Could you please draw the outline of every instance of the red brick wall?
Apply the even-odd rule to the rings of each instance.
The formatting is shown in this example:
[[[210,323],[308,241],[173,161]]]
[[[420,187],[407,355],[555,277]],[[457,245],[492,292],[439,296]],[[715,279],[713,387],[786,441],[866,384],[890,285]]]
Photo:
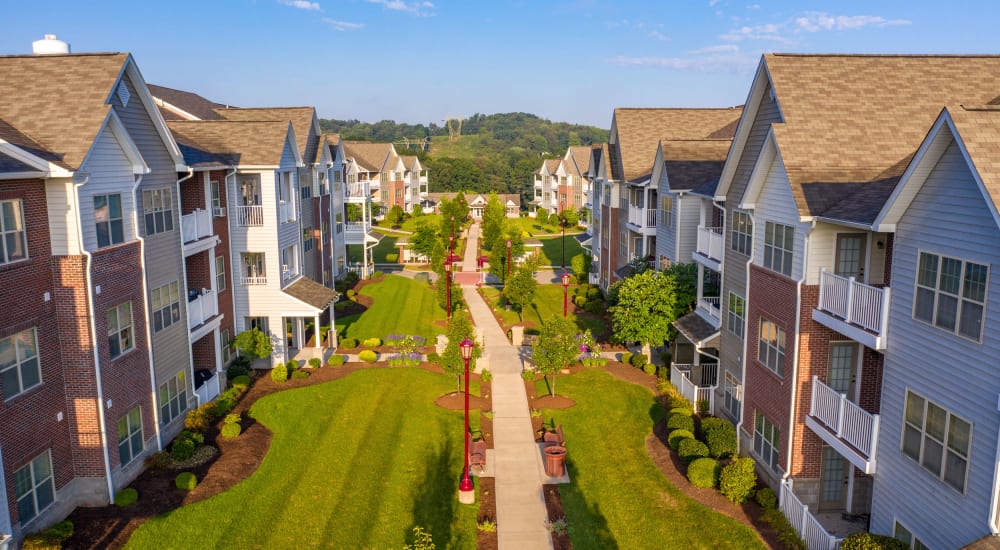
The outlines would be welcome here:
[[[886,237],[885,264],[884,273],[884,280],[887,285],[891,285],[891,279],[892,263],[894,244],[894,234],[888,234]]]
[[[829,371],[829,360],[830,342],[849,339],[812,320],[812,312],[818,305],[819,285],[802,285],[801,316],[799,330],[800,340],[798,374],[798,387],[796,396],[793,452],[791,475],[812,478],[819,477],[822,463],[822,453],[823,441],[805,425],[805,418],[809,414],[812,392],[812,376],[816,375],[819,379],[826,382]]]
[[[185,260],[188,290],[196,290],[200,291],[203,288],[212,288],[211,269],[211,264],[214,260],[209,249],[189,256]]]
[[[197,209],[205,209],[208,202],[205,195],[204,175],[200,172],[197,172],[188,179],[180,183],[181,205],[182,215],[188,214]],[[215,179],[220,182],[220,187],[225,180],[224,177],[216,179],[215,174],[220,173],[224,176],[225,172],[216,171],[211,173],[212,177],[209,179]],[[183,178],[186,174],[179,176]]]
[[[219,331],[229,329],[231,339],[235,337],[234,326],[233,286],[234,276],[230,251],[230,243],[228,217],[213,217],[213,228],[215,235],[219,237],[221,243],[215,247],[215,256],[224,256],[226,288],[217,291],[219,311],[223,316]],[[226,171],[222,170],[210,171],[210,180],[218,180],[223,187],[226,182]],[[227,192],[221,192],[221,206],[227,209]],[[211,261],[215,261],[213,257]]]
[[[859,404],[866,410],[876,414],[880,412],[880,401],[882,384],[884,355],[864,346],[863,350],[860,394],[859,399]]]
[[[193,365],[195,370],[202,369],[210,370],[214,372],[215,368],[215,342],[214,333],[210,332],[192,344]]]

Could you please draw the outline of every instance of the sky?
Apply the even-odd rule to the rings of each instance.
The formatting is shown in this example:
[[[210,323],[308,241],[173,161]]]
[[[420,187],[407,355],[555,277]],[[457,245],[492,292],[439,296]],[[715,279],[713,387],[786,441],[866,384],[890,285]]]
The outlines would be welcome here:
[[[521,111],[552,120],[608,127],[615,107],[714,107],[738,105],[745,101],[754,71],[763,52],[848,53],[1000,53],[995,23],[1000,15],[1000,2],[870,1],[661,0],[639,1],[583,0],[172,0],[91,1],[1,0],[0,5],[0,54],[28,54],[33,41],[51,33],[70,43],[73,52],[132,52],[147,82],[197,93],[215,101],[240,107],[314,105],[320,118],[443,124],[448,117]]]

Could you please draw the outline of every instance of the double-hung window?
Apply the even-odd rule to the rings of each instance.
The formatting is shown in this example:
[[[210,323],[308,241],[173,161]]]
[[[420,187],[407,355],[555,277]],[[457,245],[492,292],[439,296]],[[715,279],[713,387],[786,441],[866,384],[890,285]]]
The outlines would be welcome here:
[[[753,442],[754,446],[754,451],[764,464],[768,465],[772,471],[777,471],[779,466],[779,451],[780,431],[774,424],[758,411],[755,420],[754,438]]]
[[[158,400],[160,409],[160,419],[161,425],[167,425],[182,414],[187,408],[187,399],[186,392],[185,375],[183,370],[182,370],[158,387]]]
[[[107,310],[106,315],[108,330],[108,342],[110,357],[114,359],[134,348],[134,344],[131,309],[131,302],[129,301]]]
[[[660,223],[662,227],[672,228],[673,224],[673,196],[660,196]]]
[[[731,417],[738,418],[739,414],[741,397],[740,392],[741,387],[736,377],[731,373],[727,371],[725,375],[724,394],[725,392],[725,409]]]
[[[14,472],[14,486],[20,524],[24,525],[33,519],[55,501],[55,492],[53,471],[50,451],[48,449]]]
[[[153,314],[153,328],[154,332],[158,332],[170,326],[180,320],[180,310],[179,305],[180,301],[178,283],[175,281],[151,290],[150,294],[151,310]]]
[[[919,253],[918,269],[913,310],[914,318],[945,330],[976,341],[981,339],[985,314],[987,283],[990,266],[924,252]]]
[[[727,312],[727,329],[732,333],[742,339],[744,335],[745,309],[745,299],[737,294],[730,292],[728,297]]]
[[[314,247],[314,235],[313,228],[310,226],[304,228],[303,233],[303,251],[306,252],[312,251]]]
[[[924,544],[920,539],[914,536],[910,530],[903,525],[898,520],[894,522],[893,538],[904,542],[908,548],[915,550],[929,550],[929,547]]]
[[[960,492],[965,493],[972,429],[972,424],[934,403],[911,391],[907,391],[905,409],[905,418],[901,446],[902,453],[916,461],[922,466],[945,483]]]
[[[120,463],[123,466],[129,463],[142,453],[144,447],[143,434],[141,422],[141,412],[138,406],[128,411],[128,413],[117,421],[117,429]]]
[[[173,230],[173,217],[171,191],[168,187],[163,189],[146,190],[142,192],[143,202],[143,209],[146,234],[150,235]]]
[[[227,365],[230,363],[232,354],[232,348],[231,335],[229,329],[223,329],[220,333],[220,337],[221,343],[223,364]]]
[[[763,252],[763,263],[764,267],[787,276],[791,276],[794,240],[794,227],[772,222],[765,222],[765,240]]]
[[[753,223],[749,213],[741,211],[733,211],[731,226],[731,249],[744,255],[751,255],[752,249]]]
[[[219,292],[223,291],[227,288],[226,283],[227,277],[226,279],[225,257],[221,255],[215,257],[216,267],[216,291]]]
[[[99,248],[105,247],[124,242],[124,231],[121,195],[116,193],[109,195],[97,195],[93,197],[95,227],[96,227],[97,244]]]
[[[36,329],[30,328],[5,338],[0,339],[0,379],[3,385],[3,399],[8,399],[40,384],[41,380]]]
[[[211,200],[213,211],[213,216],[220,217],[225,216],[225,211],[222,206],[222,198],[220,184],[218,180],[211,180],[210,185]]]
[[[785,353],[785,342],[786,338],[785,331],[770,321],[760,317],[759,328],[758,361],[770,370],[783,377]]]
[[[0,265],[25,259],[27,255],[26,235],[23,215],[22,200],[0,200]]]

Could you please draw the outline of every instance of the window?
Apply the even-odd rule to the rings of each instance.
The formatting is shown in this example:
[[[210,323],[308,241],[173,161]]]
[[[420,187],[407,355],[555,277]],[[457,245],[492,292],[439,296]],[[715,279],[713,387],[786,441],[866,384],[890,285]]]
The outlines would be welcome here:
[[[300,197],[303,199],[308,199],[312,197],[312,185],[301,185],[300,190]]]
[[[153,314],[153,326],[154,332],[158,332],[170,326],[174,323],[180,320],[178,282],[173,282],[152,290],[150,294],[151,310]]]
[[[918,538],[914,537],[910,531],[898,521],[894,521],[894,525],[893,538],[894,538],[903,542],[910,548],[914,550],[929,550],[929,548],[921,541]]]
[[[145,220],[145,230],[147,235],[151,235],[159,233],[173,230],[173,221],[171,193],[169,189],[156,189],[143,191],[143,209]]]
[[[228,365],[231,360],[233,348],[229,329],[223,329],[220,333],[220,337],[221,343],[223,364]]]
[[[343,231],[343,213],[336,213],[335,218],[336,233],[340,235]]]
[[[323,221],[321,224],[321,239],[322,237],[321,247],[324,248],[328,245],[330,241],[329,226],[327,222]]]
[[[297,246],[293,245],[282,249],[281,253],[282,267],[282,275],[284,280],[288,280],[298,275],[298,255]]]
[[[341,181],[341,171],[339,170],[334,170],[333,173],[333,179],[334,183],[340,183]]]
[[[727,318],[727,329],[732,333],[742,339],[744,335],[745,307],[745,299],[731,292],[729,294],[727,309],[728,313]]]
[[[20,524],[25,525],[55,501],[54,479],[50,451],[46,450],[26,465],[14,472],[15,492]]]
[[[210,190],[212,207],[214,216],[219,217],[225,216],[225,211],[222,206],[220,185],[218,181],[212,180],[210,183]]]
[[[226,290],[226,281],[225,258],[224,256],[216,256],[215,260],[216,264],[216,291],[219,292]]]
[[[673,227],[673,197],[669,196],[660,196],[660,224],[665,227]]]
[[[325,172],[321,172],[318,174],[319,182],[319,193],[321,196],[327,194],[327,175]]]
[[[124,229],[122,215],[121,194],[99,195],[93,197],[94,207],[94,217],[95,221],[98,247],[104,247],[124,242]]]
[[[736,377],[731,373],[727,371],[725,375],[725,383],[724,387],[725,399],[725,409],[731,417],[738,418],[739,414],[741,397],[740,392],[740,385]]]
[[[731,230],[732,228],[731,249],[744,255],[750,255],[752,250],[753,221],[747,212],[737,211],[733,211]]]
[[[628,250],[627,237],[626,231],[619,234],[618,253],[619,257],[623,258],[627,257]]]
[[[158,399],[160,414],[160,423],[165,426],[184,413],[187,408],[187,402],[185,378],[183,369],[158,388]]]
[[[766,319],[760,318],[758,354],[758,361],[769,369],[773,371],[780,376],[783,376],[785,352],[785,331]]]
[[[116,358],[134,348],[131,308],[131,302],[129,301],[108,310],[106,314],[108,329],[108,341],[109,351],[111,359]]]
[[[245,330],[253,330],[255,329],[259,330],[265,334],[268,334],[267,327],[267,317],[245,317]]]
[[[314,246],[314,239],[313,228],[310,226],[303,229],[303,251],[306,252],[313,250]]]
[[[913,310],[914,318],[943,329],[977,341],[981,339],[985,309],[986,291],[989,266],[933,254],[922,252],[919,255],[918,269]]]
[[[388,202],[388,191],[386,190],[381,190],[380,193],[380,198],[382,203]]]
[[[763,463],[767,464],[773,471],[777,471],[779,467],[779,451],[780,431],[772,422],[767,419],[758,411],[756,414],[754,436],[754,451]]]
[[[357,182],[357,175],[352,173],[347,175],[347,183],[352,184]]]
[[[241,263],[243,267],[243,285],[253,285],[266,284],[265,253],[256,253],[248,252],[246,253],[241,253]]]
[[[905,410],[905,418],[901,446],[902,453],[916,461],[941,480],[958,491],[964,493],[970,448],[972,424],[960,418],[943,408],[911,391],[907,391]]]
[[[117,421],[117,429],[120,463],[123,466],[129,463],[135,458],[142,453],[144,446],[143,436],[141,422],[141,415],[140,408],[138,407],[132,409],[124,416]]]
[[[791,277],[794,239],[794,227],[770,222],[765,223],[765,236],[763,264],[766,268]]]
[[[3,399],[8,399],[42,383],[39,361],[36,329],[32,328],[20,332],[6,338],[0,339],[0,379],[3,385]]]
[[[8,263],[26,259],[27,255],[26,237],[21,200],[6,200],[0,202],[0,264]]]

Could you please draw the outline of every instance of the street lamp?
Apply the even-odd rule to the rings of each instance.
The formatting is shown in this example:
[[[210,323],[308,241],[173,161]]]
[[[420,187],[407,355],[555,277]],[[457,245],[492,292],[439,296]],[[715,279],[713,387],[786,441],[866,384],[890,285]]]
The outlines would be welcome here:
[[[561,277],[561,281],[564,289],[564,309],[563,307],[564,318],[567,317],[568,311],[568,289],[570,282],[570,277],[568,273],[564,271]]]
[[[565,236],[566,220],[564,216],[560,221],[562,229],[562,240],[561,238],[562,246],[562,265],[564,272],[566,267],[565,260]]]
[[[445,273],[446,277],[447,311],[447,316],[449,320],[451,316],[451,272],[452,266],[450,258],[444,264]]]
[[[473,483],[469,477],[469,441],[470,437],[469,424],[469,363],[472,358],[474,343],[466,337],[460,344],[461,355],[464,362],[465,372],[465,407],[464,454],[463,476],[459,486],[459,502],[465,504],[473,504],[475,500]]]
[[[506,275],[504,282],[505,284],[508,277],[509,279],[510,271],[510,258],[512,242],[509,238],[506,242],[507,259],[506,266]]]

